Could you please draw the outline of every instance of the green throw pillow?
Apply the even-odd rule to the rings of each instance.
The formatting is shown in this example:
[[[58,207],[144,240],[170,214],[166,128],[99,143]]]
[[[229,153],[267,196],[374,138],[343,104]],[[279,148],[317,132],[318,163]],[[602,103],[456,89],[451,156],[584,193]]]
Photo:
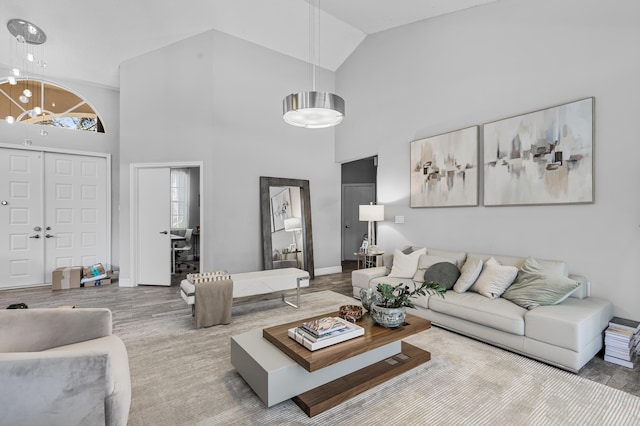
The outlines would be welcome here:
[[[452,288],[460,275],[460,271],[456,265],[449,262],[438,262],[426,269],[424,275],[424,281],[431,281],[439,284],[448,290]]]
[[[524,308],[533,309],[539,306],[557,304],[565,300],[580,284],[579,282],[559,274],[552,272],[546,271],[542,265],[534,258],[528,258],[525,263],[518,272],[517,277],[513,283],[502,295],[502,297]]]

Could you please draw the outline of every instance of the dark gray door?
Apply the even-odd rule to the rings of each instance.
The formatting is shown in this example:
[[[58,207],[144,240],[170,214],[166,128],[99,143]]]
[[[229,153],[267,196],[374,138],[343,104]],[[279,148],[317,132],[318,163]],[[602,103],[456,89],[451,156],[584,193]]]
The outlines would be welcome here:
[[[368,223],[359,221],[359,205],[364,205],[375,201],[375,184],[370,183],[364,184],[342,184],[342,260],[357,260],[354,252],[358,250],[362,243],[364,237],[367,232]]]

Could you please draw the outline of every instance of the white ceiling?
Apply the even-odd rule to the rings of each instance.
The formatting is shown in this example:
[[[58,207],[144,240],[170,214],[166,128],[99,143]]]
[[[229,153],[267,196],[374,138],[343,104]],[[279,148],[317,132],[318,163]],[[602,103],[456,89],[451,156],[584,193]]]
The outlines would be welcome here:
[[[6,21],[13,18],[25,19],[41,27],[49,37],[42,50],[47,64],[45,77],[60,77],[114,87],[119,87],[118,65],[126,60],[186,38],[215,29],[305,61],[309,60],[309,3],[304,0],[117,0],[99,2],[73,0],[1,0],[0,9],[4,28],[0,28],[0,59],[0,64],[12,65],[11,55],[15,53],[15,42],[6,28]],[[321,0],[319,65],[335,71],[368,35],[398,26],[492,2],[498,0]]]

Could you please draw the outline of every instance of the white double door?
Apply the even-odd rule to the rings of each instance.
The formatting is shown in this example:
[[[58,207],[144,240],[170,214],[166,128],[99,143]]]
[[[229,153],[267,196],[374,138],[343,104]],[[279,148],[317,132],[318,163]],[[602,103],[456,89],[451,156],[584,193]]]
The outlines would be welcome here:
[[[5,148],[0,148],[0,238],[5,241],[0,246],[0,289],[24,287],[51,282],[51,273],[55,268],[63,266],[85,266],[99,262],[104,263],[108,260],[107,191],[107,158]]]

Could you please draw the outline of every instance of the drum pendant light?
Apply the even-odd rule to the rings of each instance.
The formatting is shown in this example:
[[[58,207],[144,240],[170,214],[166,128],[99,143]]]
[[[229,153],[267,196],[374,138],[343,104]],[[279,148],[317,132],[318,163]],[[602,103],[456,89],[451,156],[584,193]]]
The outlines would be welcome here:
[[[316,58],[311,58],[311,54],[315,39],[315,21],[312,10],[317,14],[317,25],[319,29],[319,9],[316,1],[309,1],[310,10],[309,29],[310,62],[312,69],[312,90],[297,93],[293,93],[285,97],[283,101],[283,117],[285,122],[293,126],[309,128],[324,128],[334,126],[338,124],[343,120],[345,112],[345,101],[339,96],[330,92],[316,91]],[[319,35],[317,42],[319,47]]]

